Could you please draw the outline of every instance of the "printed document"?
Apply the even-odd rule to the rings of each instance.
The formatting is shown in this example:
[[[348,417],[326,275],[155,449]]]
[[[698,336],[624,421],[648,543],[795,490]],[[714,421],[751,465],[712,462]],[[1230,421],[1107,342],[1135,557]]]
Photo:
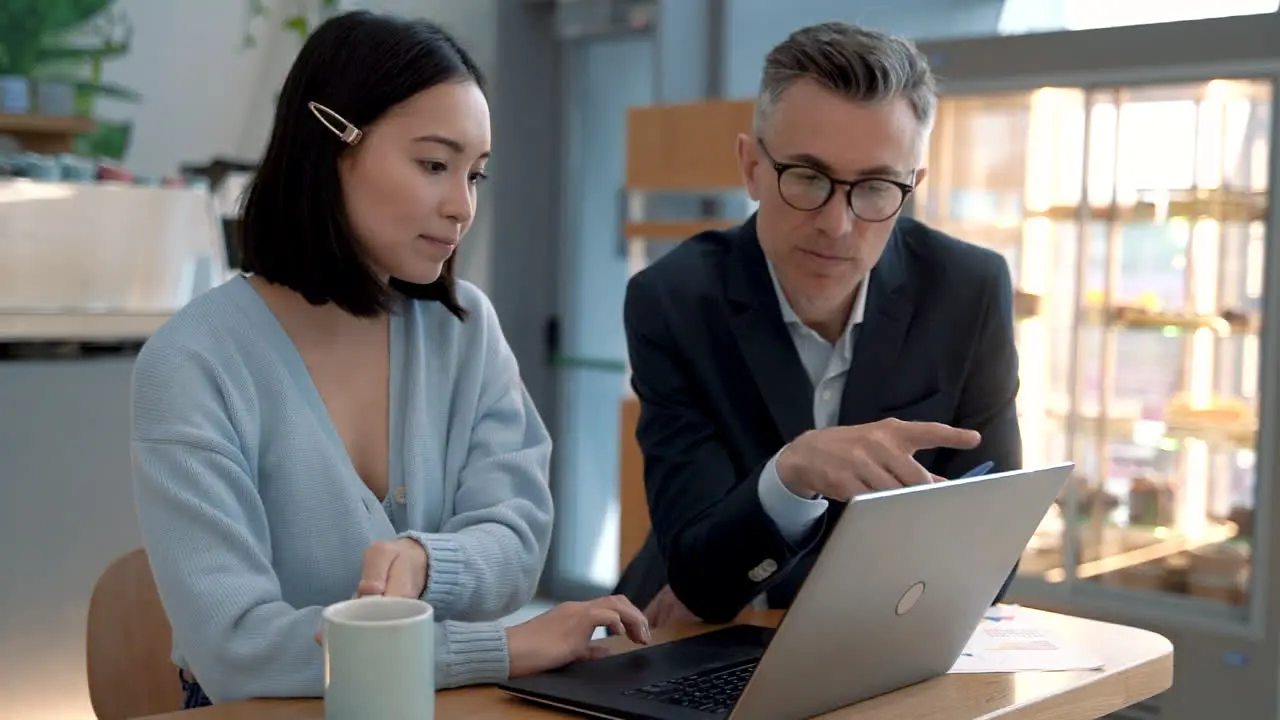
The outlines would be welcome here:
[[[1019,617],[1016,606],[1001,605],[993,608],[981,621],[950,673],[997,673],[1082,670],[1095,670],[1104,667],[1101,660],[1063,641],[1055,635]]]

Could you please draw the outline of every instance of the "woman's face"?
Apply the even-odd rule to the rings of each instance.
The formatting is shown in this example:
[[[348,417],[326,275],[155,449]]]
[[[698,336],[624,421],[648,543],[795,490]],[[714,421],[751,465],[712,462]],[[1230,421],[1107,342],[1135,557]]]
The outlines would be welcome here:
[[[483,177],[490,152],[490,118],[486,97],[472,81],[439,84],[412,97],[392,109],[367,128],[358,144],[340,158],[339,171],[346,211],[365,258],[381,278],[393,277],[419,285],[434,282],[473,220],[476,209],[476,186]]]

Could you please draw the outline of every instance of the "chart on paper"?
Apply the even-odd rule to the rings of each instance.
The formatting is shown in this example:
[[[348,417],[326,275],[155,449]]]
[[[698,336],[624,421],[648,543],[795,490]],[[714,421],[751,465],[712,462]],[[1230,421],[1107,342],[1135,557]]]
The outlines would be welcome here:
[[[955,674],[968,673],[995,673],[1082,670],[1100,669],[1103,664],[1099,659],[1062,641],[1053,634],[1019,618],[1015,606],[996,607],[982,619],[964,650],[950,671]]]

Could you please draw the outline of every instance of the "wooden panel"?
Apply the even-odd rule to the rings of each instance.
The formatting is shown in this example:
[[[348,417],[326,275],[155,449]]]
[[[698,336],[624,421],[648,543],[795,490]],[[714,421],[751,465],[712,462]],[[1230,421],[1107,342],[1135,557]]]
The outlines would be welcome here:
[[[625,568],[632,558],[638,553],[650,530],[650,521],[644,484],[643,467],[643,458],[635,436],[640,407],[639,402],[635,397],[628,397],[621,402],[620,443],[620,568]]]
[[[96,126],[92,118],[73,116],[60,117],[54,116],[0,114],[0,134],[8,134],[14,136],[25,150],[45,154],[54,154],[71,151],[74,144],[74,135],[90,131]]]
[[[665,191],[730,189],[742,187],[735,147],[737,134],[751,132],[753,102],[749,100],[716,100],[689,104],[633,108],[628,111],[626,188],[630,191]]]
[[[75,116],[56,116],[0,114],[0,133],[62,135],[73,135],[90,131],[94,128],[95,124],[92,118]]]
[[[1042,300],[1041,296],[1020,290],[1015,291],[1013,307],[1015,318],[1021,319],[1039,316],[1041,312]]]
[[[54,155],[72,152],[74,145],[74,136],[68,135],[56,135],[21,133],[12,133],[23,150],[44,155]]]
[[[623,226],[624,236],[628,238],[641,238],[646,240],[669,241],[683,241],[699,233],[709,230],[730,228],[741,224],[741,220],[717,219],[706,219],[704,220],[669,221],[647,221],[628,223]]]

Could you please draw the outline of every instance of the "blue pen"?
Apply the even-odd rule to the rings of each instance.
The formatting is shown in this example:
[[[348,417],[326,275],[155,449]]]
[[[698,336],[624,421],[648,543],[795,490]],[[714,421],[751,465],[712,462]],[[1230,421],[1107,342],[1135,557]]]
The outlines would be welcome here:
[[[956,479],[962,479],[975,477],[987,474],[994,466],[993,461],[987,461],[982,463]]]

